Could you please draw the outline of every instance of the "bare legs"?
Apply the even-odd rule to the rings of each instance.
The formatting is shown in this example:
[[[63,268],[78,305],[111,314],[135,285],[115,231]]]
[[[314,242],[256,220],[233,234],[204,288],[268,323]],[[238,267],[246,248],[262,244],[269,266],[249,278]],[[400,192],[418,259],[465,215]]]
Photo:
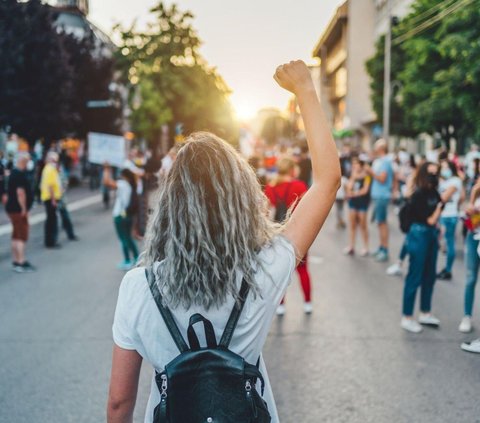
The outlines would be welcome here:
[[[21,264],[25,262],[25,242],[24,242],[20,240],[12,240],[11,244],[12,254],[13,262]]]
[[[349,226],[349,250],[353,251],[355,247],[356,241],[356,237],[357,229],[359,229],[361,236],[363,240],[364,249],[364,253],[368,253],[369,243],[369,238],[367,218],[367,213],[365,212],[353,209],[350,209],[349,216],[350,225]]]
[[[380,241],[380,246],[384,248],[386,250],[388,250],[389,230],[386,222],[378,224]]]

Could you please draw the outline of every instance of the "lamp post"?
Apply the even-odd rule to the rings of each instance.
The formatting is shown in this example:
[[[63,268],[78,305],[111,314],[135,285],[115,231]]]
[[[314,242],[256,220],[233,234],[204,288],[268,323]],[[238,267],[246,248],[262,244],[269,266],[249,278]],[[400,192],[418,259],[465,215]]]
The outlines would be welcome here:
[[[387,31],[385,35],[384,72],[384,81],[383,104],[383,137],[387,143],[389,142],[390,128],[390,117],[391,95],[391,31],[392,27],[391,4],[391,0],[386,0],[387,26]]]

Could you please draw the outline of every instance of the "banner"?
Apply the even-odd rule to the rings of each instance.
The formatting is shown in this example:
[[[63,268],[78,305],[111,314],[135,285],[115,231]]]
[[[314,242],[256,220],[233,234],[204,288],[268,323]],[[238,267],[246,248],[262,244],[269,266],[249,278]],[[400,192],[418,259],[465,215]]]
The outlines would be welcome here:
[[[102,165],[107,162],[112,166],[119,167],[123,167],[127,157],[127,142],[124,137],[100,133],[88,133],[88,158],[89,162]]]

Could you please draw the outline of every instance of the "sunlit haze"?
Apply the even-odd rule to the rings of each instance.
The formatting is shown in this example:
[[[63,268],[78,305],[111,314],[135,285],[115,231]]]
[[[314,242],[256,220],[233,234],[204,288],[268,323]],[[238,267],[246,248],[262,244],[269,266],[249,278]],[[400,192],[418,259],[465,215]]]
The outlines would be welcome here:
[[[284,0],[269,0],[238,2],[214,0],[180,0],[176,2],[181,10],[191,10],[195,16],[194,24],[203,42],[201,53],[211,65],[216,66],[233,92],[231,100],[238,117],[244,119],[252,117],[259,108],[272,106],[283,109],[287,106],[289,94],[278,88],[272,78],[275,69],[278,64],[293,59],[302,59],[309,63],[314,63],[311,53],[332,14],[341,1],[337,0],[302,0],[298,1]],[[148,10],[156,4],[157,0],[138,0],[134,2],[120,2],[113,0],[90,0],[90,19],[108,34],[115,23],[130,25],[135,19],[140,27],[148,20]]]

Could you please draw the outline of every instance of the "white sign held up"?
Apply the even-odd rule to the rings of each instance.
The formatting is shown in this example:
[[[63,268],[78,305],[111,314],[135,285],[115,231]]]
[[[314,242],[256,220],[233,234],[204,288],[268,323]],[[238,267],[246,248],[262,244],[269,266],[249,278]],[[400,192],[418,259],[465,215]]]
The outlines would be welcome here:
[[[107,162],[112,166],[119,167],[123,167],[124,164],[127,157],[127,141],[124,137],[100,133],[88,133],[88,158],[89,162],[102,165]]]

